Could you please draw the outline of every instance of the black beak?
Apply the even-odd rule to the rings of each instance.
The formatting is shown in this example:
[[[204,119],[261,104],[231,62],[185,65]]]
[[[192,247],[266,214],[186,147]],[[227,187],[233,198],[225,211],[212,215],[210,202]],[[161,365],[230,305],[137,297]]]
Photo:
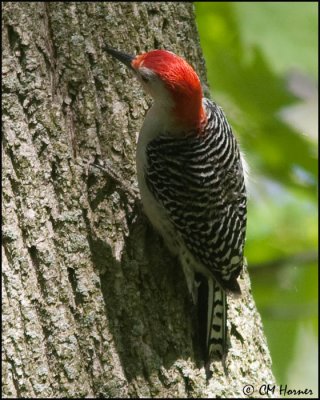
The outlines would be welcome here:
[[[132,70],[134,70],[134,69],[131,64],[132,61],[134,60],[135,56],[132,56],[121,52],[111,48],[107,46],[104,47],[106,48],[104,48],[106,52],[114,57],[124,64]]]

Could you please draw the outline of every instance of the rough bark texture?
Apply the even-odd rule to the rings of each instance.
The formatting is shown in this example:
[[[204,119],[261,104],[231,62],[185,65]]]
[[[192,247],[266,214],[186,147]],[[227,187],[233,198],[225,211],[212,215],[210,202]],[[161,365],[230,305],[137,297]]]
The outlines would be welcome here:
[[[231,346],[227,360],[228,377],[219,362],[212,363],[213,377],[207,384],[197,345],[194,313],[180,266],[168,253],[161,240],[134,206],[134,202],[110,179],[97,170],[88,168],[88,162],[99,156],[117,165],[124,178],[132,187],[136,186],[135,169],[135,144],[144,115],[150,104],[138,84],[126,70],[102,51],[103,43],[134,53],[160,48],[167,48],[187,58],[199,73],[205,84],[205,69],[195,24],[192,3],[34,3],[3,3],[3,287],[3,397],[209,397],[243,396],[243,385],[250,384],[256,388],[265,383],[274,383],[269,352],[263,335],[261,321],[250,293],[250,284],[246,271],[240,282],[244,294],[242,299],[229,299]]]

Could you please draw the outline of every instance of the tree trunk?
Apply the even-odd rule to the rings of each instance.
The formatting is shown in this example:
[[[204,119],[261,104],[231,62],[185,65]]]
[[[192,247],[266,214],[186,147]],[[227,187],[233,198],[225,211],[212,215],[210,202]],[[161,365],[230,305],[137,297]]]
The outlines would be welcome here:
[[[114,3],[94,2],[78,3],[58,2],[46,3],[10,2],[3,5],[3,230],[3,397],[224,397],[243,396],[244,385],[253,385],[257,391],[262,384],[274,384],[270,357],[259,316],[250,293],[249,279],[246,270],[239,281],[244,295],[239,299],[229,299],[229,320],[230,348],[226,363],[228,376],[219,361],[212,363],[213,377],[207,382],[199,354],[194,312],[180,265],[168,252],[132,199],[116,182],[88,164],[98,157],[113,163],[131,187],[136,187],[135,166],[135,142],[150,101],[128,71],[103,51],[104,43],[132,54],[158,48],[167,48],[188,59],[198,72],[205,85],[206,75],[191,3]]]

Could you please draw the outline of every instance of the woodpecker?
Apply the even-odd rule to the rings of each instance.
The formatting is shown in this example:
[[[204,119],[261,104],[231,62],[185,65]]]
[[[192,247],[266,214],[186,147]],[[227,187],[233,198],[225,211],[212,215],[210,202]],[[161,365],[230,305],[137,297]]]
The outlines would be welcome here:
[[[204,97],[199,77],[191,66],[182,58],[169,51],[163,50],[155,50],[134,56],[106,47],[106,52],[122,62],[133,71],[145,90],[153,99],[153,104],[148,111],[138,138],[136,157],[138,184],[145,213],[155,228],[159,231],[170,251],[178,256],[184,272],[188,288],[194,302],[196,303],[199,283],[195,280],[195,274],[201,273],[207,282],[207,291],[205,342],[206,362],[213,357],[225,359],[227,352],[227,293],[242,294],[237,279],[243,267],[246,226],[246,192],[244,176],[245,166],[239,147],[223,111],[216,103]]]

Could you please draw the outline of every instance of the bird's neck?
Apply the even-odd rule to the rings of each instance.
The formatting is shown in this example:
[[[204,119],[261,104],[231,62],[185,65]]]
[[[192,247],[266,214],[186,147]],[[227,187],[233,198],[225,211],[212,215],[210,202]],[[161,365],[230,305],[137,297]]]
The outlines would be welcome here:
[[[178,102],[175,98],[172,102],[165,104],[155,101],[152,107],[152,113],[154,120],[158,127],[161,126],[161,131],[169,133],[178,136],[188,133],[192,131],[199,132],[201,131],[201,126],[205,123],[206,115],[202,103],[202,99],[195,101],[191,101],[191,99],[181,98]]]
[[[202,102],[203,98],[202,89],[198,77],[196,81],[192,80],[183,81],[176,85],[173,90],[169,90],[173,105],[172,111],[176,124],[190,131],[192,130],[199,131],[201,130],[201,126],[205,120],[206,117]]]
[[[183,132],[188,132],[192,131],[199,132],[201,131],[201,127],[204,123],[206,119],[206,115],[202,103],[202,99],[198,102],[199,101],[194,102],[189,99],[185,99],[185,101],[178,102],[175,106],[172,111],[173,115],[173,120],[175,121],[175,125]]]

